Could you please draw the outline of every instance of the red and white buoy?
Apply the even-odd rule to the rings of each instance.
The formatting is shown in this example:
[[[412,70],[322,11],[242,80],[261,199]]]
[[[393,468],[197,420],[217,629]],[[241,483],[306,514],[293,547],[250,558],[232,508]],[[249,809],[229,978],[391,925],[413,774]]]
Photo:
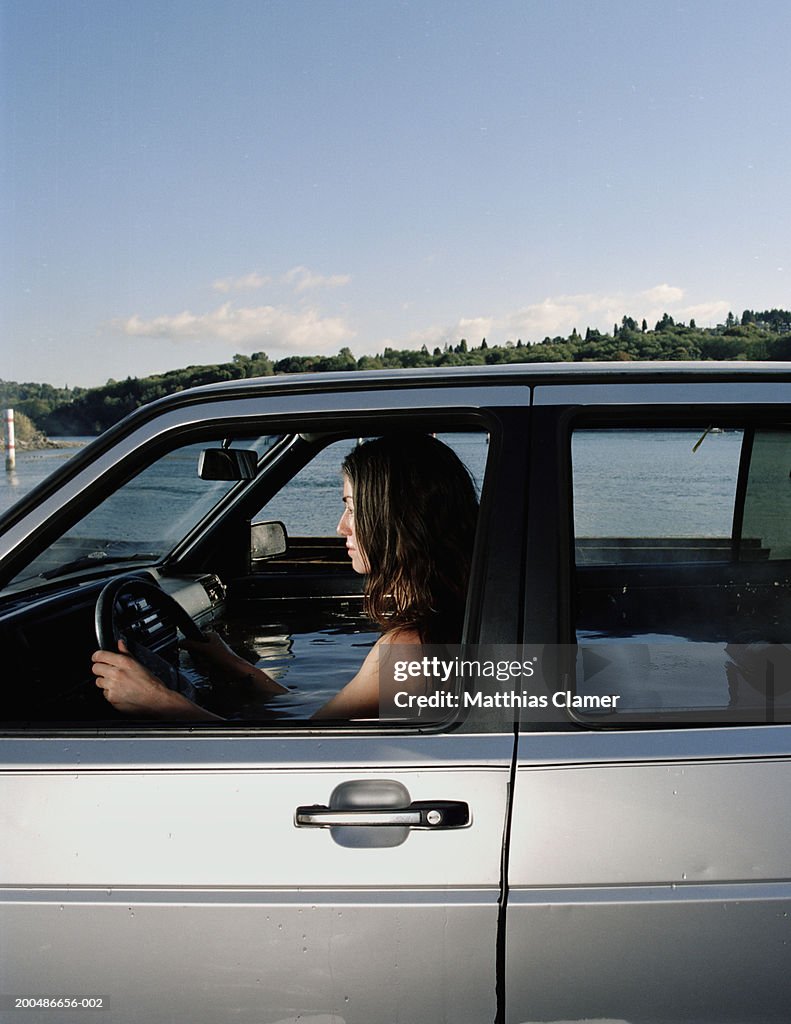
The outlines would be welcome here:
[[[13,409],[7,409],[5,414],[6,426],[6,439],[5,443],[6,459],[6,470],[10,471],[15,469],[15,445],[14,422],[14,413]]]

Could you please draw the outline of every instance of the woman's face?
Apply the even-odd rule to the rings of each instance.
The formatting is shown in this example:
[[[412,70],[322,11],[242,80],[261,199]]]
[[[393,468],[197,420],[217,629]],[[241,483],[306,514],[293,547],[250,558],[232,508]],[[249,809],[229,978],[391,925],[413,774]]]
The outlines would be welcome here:
[[[344,510],[336,529],[337,533],[346,538],[346,544],[347,552],[351,558],[354,571],[360,574],[366,574],[369,570],[367,559],[356,537],[354,514],[354,504],[352,484],[349,478],[344,473],[343,482],[343,496]]]

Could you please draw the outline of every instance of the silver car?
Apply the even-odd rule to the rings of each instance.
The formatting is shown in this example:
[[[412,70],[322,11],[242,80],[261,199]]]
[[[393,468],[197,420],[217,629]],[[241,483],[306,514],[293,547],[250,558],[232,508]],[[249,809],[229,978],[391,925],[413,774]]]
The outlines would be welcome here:
[[[3,668],[0,1020],[372,1024],[376,1022],[773,1022],[790,1019],[791,989],[791,371],[783,364],[675,364],[497,367],[279,377],[214,385],[177,394],[139,410],[74,456],[0,520],[0,632]],[[463,643],[454,654],[445,707],[359,721],[320,723],[309,717],[351,674],[377,636],[362,612],[362,588],[336,535],[340,459],[359,439],[408,430],[436,433],[462,456],[481,494]],[[215,724],[136,720],[115,713],[94,686],[90,653],[121,630],[224,715]],[[289,687],[289,694],[261,705],[247,694],[215,692],[178,642],[208,624]]]

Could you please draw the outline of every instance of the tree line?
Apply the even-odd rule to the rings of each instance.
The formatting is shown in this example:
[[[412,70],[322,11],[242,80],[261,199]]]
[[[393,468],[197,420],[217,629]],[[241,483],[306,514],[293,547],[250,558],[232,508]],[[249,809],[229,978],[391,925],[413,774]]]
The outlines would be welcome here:
[[[699,329],[693,320],[682,324],[666,313],[653,327],[625,315],[608,333],[589,328],[581,335],[576,329],[567,337],[546,337],[540,342],[507,341],[504,345],[488,345],[486,339],[474,344],[463,338],[458,343],[415,350],[384,349],[382,353],[355,357],[347,346],[334,356],[290,356],[273,362],[264,352],[236,356],[228,363],[187,367],[148,377],[109,381],[102,388],[57,388],[47,384],[0,382],[0,407],[12,407],[30,418],[37,428],[50,435],[90,435],[100,433],[142,404],[187,388],[220,381],[301,372],[516,363],[653,360],[791,360],[791,311],[776,309],[759,312],[746,310],[739,319],[730,312],[724,324]]]

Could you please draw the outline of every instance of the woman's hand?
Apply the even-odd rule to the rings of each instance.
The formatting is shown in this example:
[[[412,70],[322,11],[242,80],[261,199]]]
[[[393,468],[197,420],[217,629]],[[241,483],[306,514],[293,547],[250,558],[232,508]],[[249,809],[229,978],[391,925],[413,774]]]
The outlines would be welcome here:
[[[185,720],[216,720],[217,716],[195,704],[182,695],[169,689],[130,655],[124,641],[119,641],[119,653],[101,650],[92,655],[92,671],[96,677],[96,684],[103,692],[106,699],[120,712],[132,715]]]

